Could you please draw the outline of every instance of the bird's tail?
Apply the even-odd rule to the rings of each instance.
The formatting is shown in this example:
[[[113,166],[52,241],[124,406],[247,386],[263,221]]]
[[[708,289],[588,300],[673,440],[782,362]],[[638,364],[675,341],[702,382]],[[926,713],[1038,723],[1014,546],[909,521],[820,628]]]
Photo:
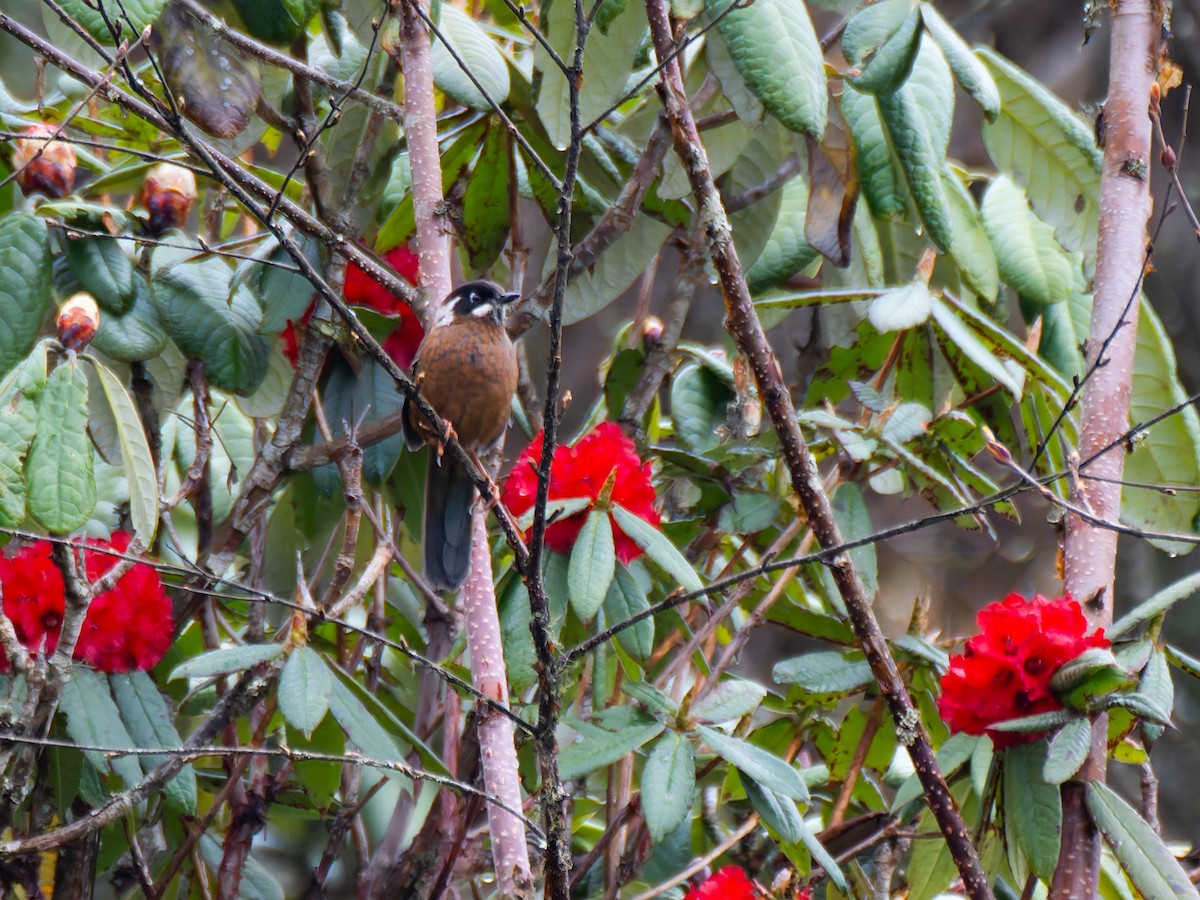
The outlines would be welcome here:
[[[459,587],[466,579],[470,566],[471,534],[471,511],[475,495],[475,488],[469,476],[458,466],[447,460],[440,461],[431,457],[426,483],[424,552],[426,577],[435,590],[453,589]]]

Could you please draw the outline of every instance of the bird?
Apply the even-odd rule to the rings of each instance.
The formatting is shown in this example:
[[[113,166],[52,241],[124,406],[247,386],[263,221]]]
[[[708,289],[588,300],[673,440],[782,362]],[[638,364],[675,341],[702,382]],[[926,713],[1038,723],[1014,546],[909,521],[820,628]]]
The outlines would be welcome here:
[[[516,349],[504,326],[505,308],[521,296],[485,279],[460,284],[445,298],[441,320],[430,327],[418,348],[412,374],[421,394],[450,425],[445,434],[427,421],[410,399],[405,401],[402,422],[406,442],[413,451],[426,444],[434,448],[427,471],[423,531],[426,581],[436,590],[456,589],[464,582],[470,569],[471,509],[477,493],[470,475],[455,461],[441,453],[452,433],[466,451],[478,454],[498,444],[508,423],[518,378]]]

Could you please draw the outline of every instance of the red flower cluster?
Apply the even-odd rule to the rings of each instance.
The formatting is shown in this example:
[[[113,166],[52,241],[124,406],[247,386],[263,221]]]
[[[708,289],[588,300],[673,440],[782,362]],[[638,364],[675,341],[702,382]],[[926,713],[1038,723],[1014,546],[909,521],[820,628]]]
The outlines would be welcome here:
[[[136,563],[111,589],[92,599],[73,656],[104,673],[150,669],[160,661],[173,639],[172,607],[156,572],[151,566]],[[12,558],[0,556],[0,587],[3,591],[3,607],[20,642],[32,652],[52,653],[58,644],[65,607],[65,592],[62,576],[51,557],[51,543],[40,541],[21,547]],[[110,549],[122,554],[129,547],[130,535],[117,531],[110,541],[88,540],[89,550],[82,552],[84,574],[89,581],[97,581],[115,565],[118,558],[102,551]],[[11,664],[0,654],[0,672],[7,672]]]
[[[1003,601],[991,603],[978,614],[977,620],[981,633],[968,640],[963,654],[952,657],[948,672],[942,677],[942,694],[938,702],[939,712],[952,731],[978,735],[989,733],[997,749],[1033,740],[1042,735],[993,731],[988,728],[994,723],[1063,708],[1050,689],[1051,678],[1061,666],[1091,648],[1105,648],[1111,645],[1101,629],[1088,635],[1088,623],[1078,603],[1068,597],[1050,600],[1038,594],[1029,601],[1017,594],[1009,594]]]
[[[404,370],[410,369],[424,334],[422,325],[408,304],[385,288],[352,262],[347,265],[343,295],[348,305],[366,307],[385,316],[398,318],[398,323],[382,344],[383,350]],[[416,285],[419,279],[418,257],[407,245],[400,245],[385,253],[383,258],[397,273],[411,284]],[[299,350],[295,326],[290,320],[282,334],[284,353],[294,367],[297,363]],[[306,324],[313,308],[310,307],[298,324],[302,327]]]
[[[731,865],[723,868],[714,874],[699,886],[694,888],[686,895],[685,900],[757,900],[754,885],[740,867]]]
[[[643,464],[632,441],[614,423],[602,423],[572,446],[562,444],[554,450],[548,499],[598,498],[608,480],[614,478],[610,501],[656,527],[662,521],[654,506],[656,498],[651,482],[649,463]],[[515,516],[522,515],[534,506],[537,490],[537,467],[542,453],[543,435],[539,433],[518,459],[505,483],[502,500]],[[551,524],[546,531],[546,544],[555,551],[566,552],[570,550],[584,525],[588,510],[583,511]],[[617,557],[626,564],[642,555],[642,549],[620,529],[610,515]]]

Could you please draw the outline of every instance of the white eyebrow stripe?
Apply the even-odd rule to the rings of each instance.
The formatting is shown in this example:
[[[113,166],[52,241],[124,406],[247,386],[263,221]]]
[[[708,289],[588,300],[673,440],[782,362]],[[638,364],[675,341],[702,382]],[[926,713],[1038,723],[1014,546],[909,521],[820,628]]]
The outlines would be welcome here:
[[[489,302],[486,302],[475,307],[471,311],[471,315],[482,318],[491,315],[493,311],[493,304]]]

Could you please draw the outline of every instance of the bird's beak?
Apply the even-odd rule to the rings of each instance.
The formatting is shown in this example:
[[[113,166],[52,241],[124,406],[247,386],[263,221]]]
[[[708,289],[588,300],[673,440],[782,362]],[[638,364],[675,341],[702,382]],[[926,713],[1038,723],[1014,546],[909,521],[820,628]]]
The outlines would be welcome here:
[[[505,306],[520,299],[520,292],[507,292],[500,295],[499,300],[501,305]]]

